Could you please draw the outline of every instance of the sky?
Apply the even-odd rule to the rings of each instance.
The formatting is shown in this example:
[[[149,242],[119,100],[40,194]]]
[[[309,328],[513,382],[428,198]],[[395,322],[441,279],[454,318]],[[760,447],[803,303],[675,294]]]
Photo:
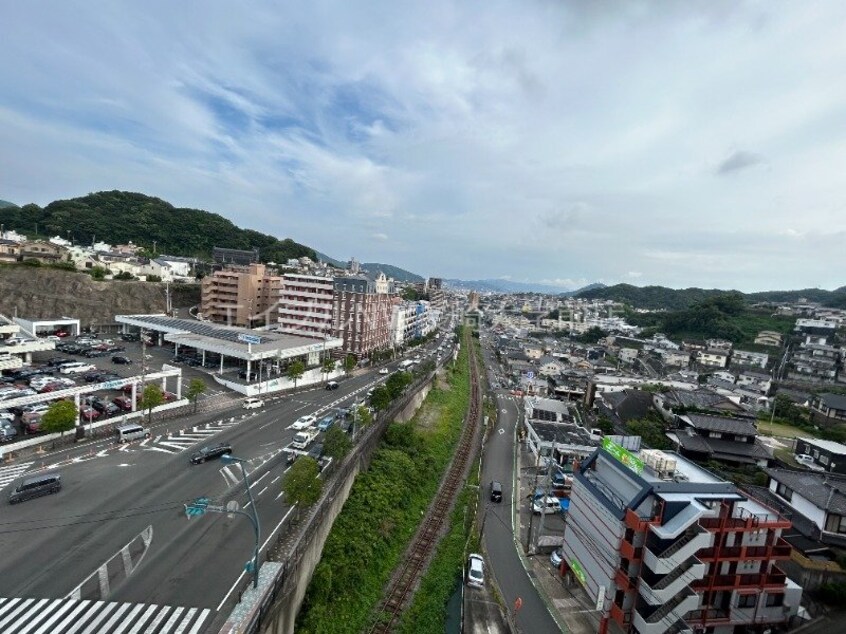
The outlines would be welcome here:
[[[744,291],[843,286],[846,277],[846,2],[716,1],[675,2],[576,0],[273,3],[275,2],[54,1],[5,3],[0,76],[0,199],[41,204],[110,189],[144,192],[181,206],[218,212],[243,227],[297,240],[333,257],[394,264],[426,276],[467,279],[500,278],[573,287],[593,282],[736,288]]]

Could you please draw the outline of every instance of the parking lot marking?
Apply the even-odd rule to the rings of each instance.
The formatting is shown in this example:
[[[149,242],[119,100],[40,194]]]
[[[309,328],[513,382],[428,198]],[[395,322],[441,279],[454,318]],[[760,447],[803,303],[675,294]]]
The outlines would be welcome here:
[[[1,489],[25,473],[34,462],[28,462],[15,465],[0,467],[0,489]]]

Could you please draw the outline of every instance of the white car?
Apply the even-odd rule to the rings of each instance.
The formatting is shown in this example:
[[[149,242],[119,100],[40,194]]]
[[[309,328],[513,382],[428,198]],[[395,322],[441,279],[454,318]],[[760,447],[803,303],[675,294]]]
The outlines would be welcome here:
[[[807,454],[798,454],[794,456],[795,461],[800,464],[813,471],[826,471],[823,467],[815,463],[814,459],[811,455]]]
[[[254,409],[262,407],[264,404],[263,400],[255,397],[251,397],[244,400],[243,405],[243,409]]]
[[[306,429],[314,425],[316,421],[316,417],[312,415],[307,415],[299,418],[292,424],[291,428],[297,430],[301,430]]]
[[[382,375],[386,375],[389,374],[389,370],[387,367],[383,367],[377,372]]]
[[[484,588],[484,561],[481,555],[477,554],[470,554],[468,559],[467,572],[467,585],[473,587],[480,588]]]

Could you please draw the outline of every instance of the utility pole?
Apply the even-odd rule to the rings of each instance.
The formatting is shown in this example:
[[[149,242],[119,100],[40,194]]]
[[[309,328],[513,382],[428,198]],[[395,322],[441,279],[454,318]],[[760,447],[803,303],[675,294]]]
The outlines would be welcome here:
[[[537,552],[537,546],[540,535],[543,531],[546,512],[545,503],[551,488],[551,476],[552,466],[554,459],[555,448],[557,444],[557,433],[554,437],[551,453],[547,463],[547,472],[545,478],[544,495],[543,500],[545,505],[541,507],[542,512],[540,518],[540,522],[534,542],[534,552]]]
[[[534,494],[537,487],[538,479],[538,473],[540,462],[540,458],[541,452],[539,446],[537,452],[535,468],[535,476],[533,485],[529,497],[529,525],[526,545],[526,549],[529,554],[535,554],[531,551],[532,535],[534,513],[533,508],[534,498]]]

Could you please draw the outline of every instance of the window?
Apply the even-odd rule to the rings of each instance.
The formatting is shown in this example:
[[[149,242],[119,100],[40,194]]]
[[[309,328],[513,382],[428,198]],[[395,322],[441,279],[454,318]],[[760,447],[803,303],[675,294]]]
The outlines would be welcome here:
[[[833,514],[829,514],[826,521],[825,531],[843,534],[846,534],[846,516],[842,516]]]
[[[781,593],[777,594],[770,594],[766,595],[766,607],[773,607],[782,606],[784,602],[784,595]]]
[[[819,458],[819,462],[824,465],[828,465],[829,463],[829,457],[825,455],[820,455]]]
[[[746,594],[738,596],[737,608],[755,608],[757,601],[757,594]]]
[[[782,483],[778,483],[776,490],[776,494],[788,501],[792,500],[792,495],[793,491]]]

